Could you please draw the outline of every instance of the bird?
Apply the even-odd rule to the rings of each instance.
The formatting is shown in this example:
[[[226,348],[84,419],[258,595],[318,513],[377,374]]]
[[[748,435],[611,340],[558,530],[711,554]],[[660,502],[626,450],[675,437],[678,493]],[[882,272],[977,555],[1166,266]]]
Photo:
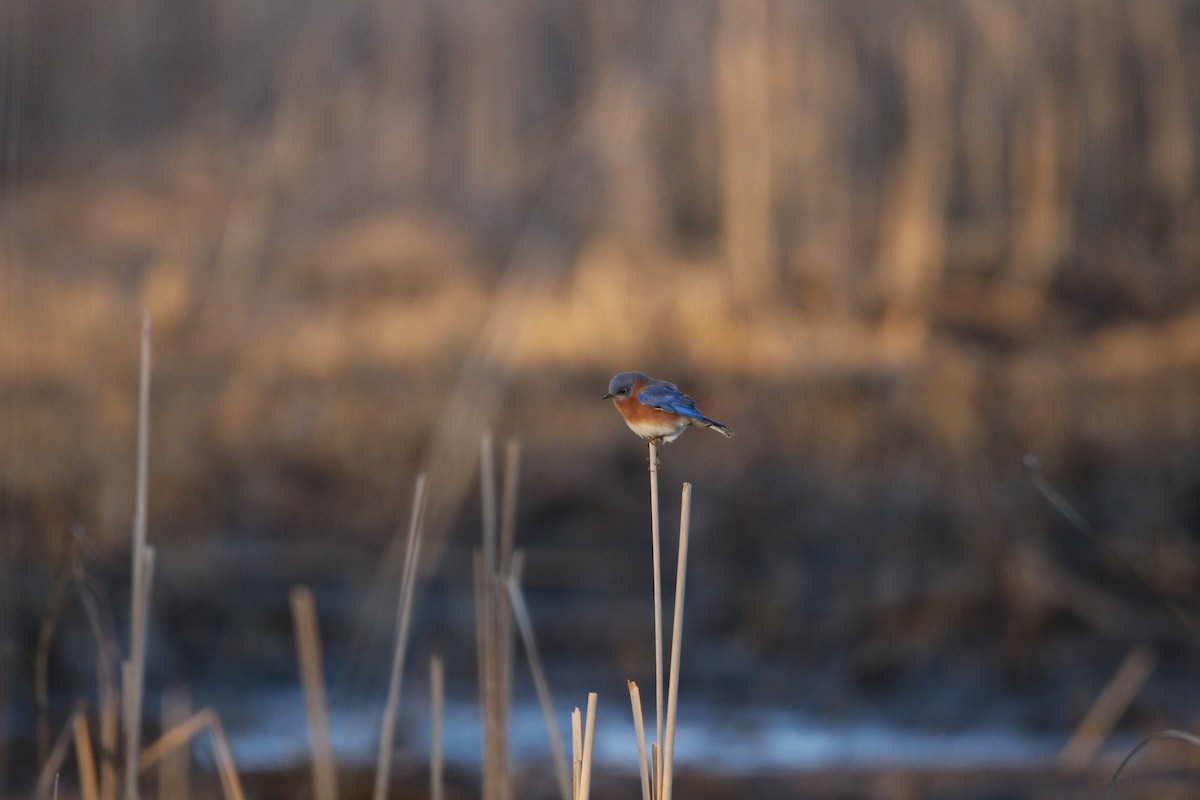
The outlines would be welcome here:
[[[618,373],[611,380],[604,399],[611,399],[628,426],[634,433],[646,440],[655,440],[659,443],[675,441],[689,426],[708,427],[729,438],[734,434],[731,428],[702,414],[691,397],[680,392],[674,384],[636,371]]]

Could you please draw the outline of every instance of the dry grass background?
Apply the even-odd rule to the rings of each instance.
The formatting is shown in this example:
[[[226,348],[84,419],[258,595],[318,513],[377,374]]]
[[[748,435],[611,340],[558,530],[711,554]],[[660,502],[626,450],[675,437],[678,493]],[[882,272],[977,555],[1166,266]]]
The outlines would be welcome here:
[[[48,4],[16,0],[5,11],[0,306],[0,458],[5,677],[15,696],[28,671],[27,644],[78,527],[93,550],[90,569],[110,573],[127,544],[132,501],[138,312],[149,309],[155,338],[150,524],[162,561],[160,671],[182,671],[209,652],[268,674],[291,669],[284,645],[246,644],[265,629],[287,632],[278,613],[234,614],[223,606],[295,579],[368,587],[417,469],[431,469],[430,535],[442,537],[441,586],[469,585],[464,548],[478,434],[487,427],[526,446],[522,510],[534,615],[553,655],[584,654],[619,677],[644,659],[640,626],[611,625],[594,641],[581,641],[579,621],[638,606],[642,584],[624,565],[641,563],[643,450],[598,397],[611,373],[633,367],[674,379],[739,433],[730,443],[695,432],[665,451],[665,479],[696,483],[693,671],[728,689],[753,672],[758,694],[845,715],[934,681],[968,688],[920,708],[935,724],[959,724],[996,685],[1054,697],[1033,723],[1071,724],[1132,643],[1155,644],[1162,667],[1132,723],[1190,725],[1200,705],[1178,688],[1194,671],[1198,645],[1134,581],[1048,509],[1021,473],[1020,456],[1037,452],[1048,475],[1163,592],[1194,607],[1200,525],[1200,195],[1197,191],[1200,5],[1186,0],[1015,0],[967,2],[464,3],[408,2],[175,4],[158,0]],[[426,620],[432,638],[471,637],[457,622]],[[212,623],[164,634],[200,605]],[[821,694],[796,700],[796,674],[808,675]]]

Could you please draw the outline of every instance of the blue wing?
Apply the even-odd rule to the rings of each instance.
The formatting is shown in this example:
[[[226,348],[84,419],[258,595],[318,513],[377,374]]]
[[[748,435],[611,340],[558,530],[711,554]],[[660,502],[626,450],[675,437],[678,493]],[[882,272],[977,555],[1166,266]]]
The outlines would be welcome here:
[[[643,405],[699,420],[709,421],[698,410],[694,400],[690,397],[679,392],[675,386],[669,383],[664,382],[646,386],[638,393],[637,398]]]
[[[734,434],[729,427],[700,413],[694,401],[690,396],[680,393],[674,385],[663,381],[646,386],[637,393],[637,400],[646,406],[679,415],[696,421],[696,424],[712,428],[728,438]]]

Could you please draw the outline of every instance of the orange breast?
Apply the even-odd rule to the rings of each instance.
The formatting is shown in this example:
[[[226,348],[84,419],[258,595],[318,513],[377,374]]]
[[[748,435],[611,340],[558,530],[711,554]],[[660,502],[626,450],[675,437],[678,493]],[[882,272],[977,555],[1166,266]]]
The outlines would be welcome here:
[[[636,393],[643,387],[635,385],[632,397],[614,403],[630,429],[638,435],[644,437],[665,437],[669,440],[675,438],[688,424],[688,420],[680,415],[645,406],[636,400]]]

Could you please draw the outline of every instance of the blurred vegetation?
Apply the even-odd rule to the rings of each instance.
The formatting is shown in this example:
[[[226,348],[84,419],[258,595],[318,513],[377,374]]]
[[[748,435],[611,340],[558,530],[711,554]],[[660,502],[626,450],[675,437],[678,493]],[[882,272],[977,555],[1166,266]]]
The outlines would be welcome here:
[[[138,308],[150,310],[155,337],[150,538],[163,542],[161,614],[193,615],[158,665],[164,672],[216,651],[234,663],[278,653],[237,643],[287,619],[239,618],[224,607],[261,577],[368,583],[419,469],[432,469],[431,528],[445,536],[442,581],[469,586],[470,491],[480,430],[524,442],[523,527],[535,615],[553,653],[582,652],[627,671],[645,663],[640,623],[606,628],[587,643],[579,619],[610,620],[643,598],[644,450],[598,398],[612,372],[636,368],[674,380],[739,434],[730,442],[693,432],[664,452],[665,479],[696,482],[695,670],[723,679],[760,670],[759,694],[793,696],[797,670],[818,673],[826,712],[855,708],[861,691],[902,691],[914,677],[1060,687],[1053,720],[1075,719],[1108,673],[1133,642],[1151,640],[1166,652],[1162,675],[1193,674],[1197,647],[1139,585],[1045,506],[1020,470],[1027,451],[1159,590],[1195,607],[1200,526],[1200,47],[1200,4],[1186,0],[882,0],[666,2],[170,2],[166,0],[8,1],[4,27],[0,473],[6,639],[23,648],[78,524],[104,571],[126,545],[132,505]],[[1200,703],[1177,708],[1168,679],[1149,715],[1200,714]],[[939,720],[970,714],[969,691],[925,710]]]

